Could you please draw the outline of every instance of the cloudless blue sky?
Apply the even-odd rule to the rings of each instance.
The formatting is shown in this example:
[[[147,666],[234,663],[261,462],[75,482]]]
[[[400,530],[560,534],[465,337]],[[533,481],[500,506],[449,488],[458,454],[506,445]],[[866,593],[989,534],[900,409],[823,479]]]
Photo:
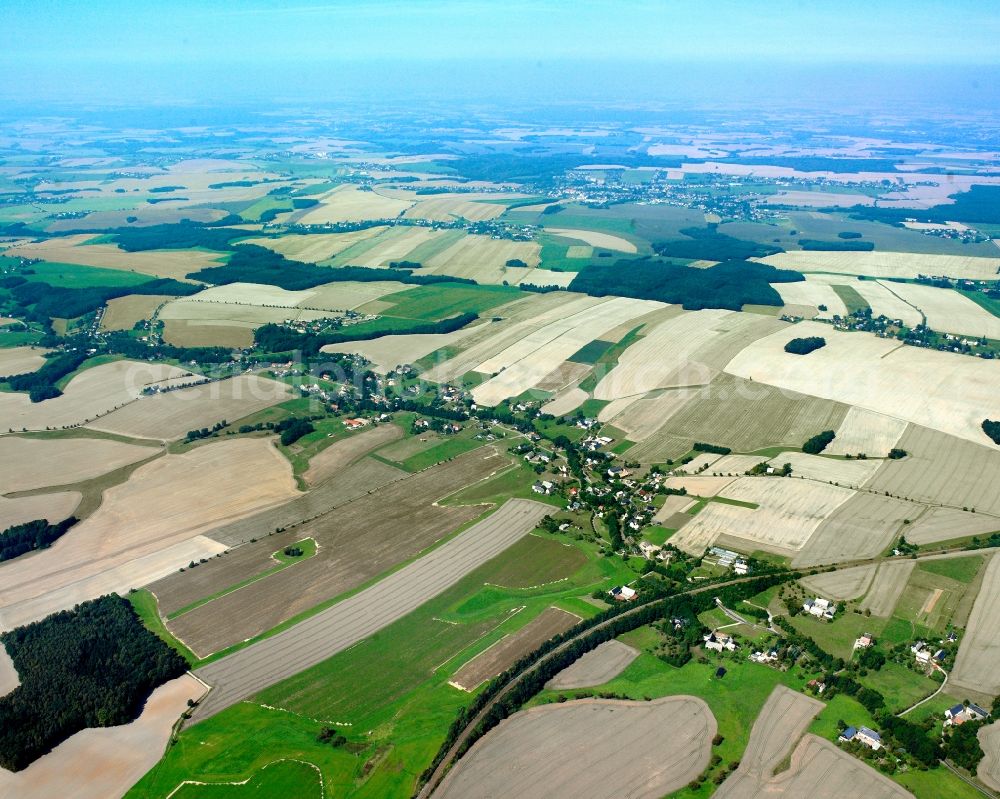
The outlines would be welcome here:
[[[743,66],[770,67],[776,80],[782,72],[864,63],[876,75],[880,68],[965,69],[998,65],[1000,14],[993,0],[573,0],[496,0],[397,0],[266,2],[259,0],[161,0],[0,0],[4,46],[0,51],[0,97],[105,99],[115,95],[165,99],[210,98],[213,85],[246,96],[376,89],[381,81],[406,81],[414,76],[467,78],[480,70],[489,81],[490,66],[508,62],[520,70],[558,65],[569,93],[585,89],[587,82],[619,64],[653,70],[675,62],[738,76]]]

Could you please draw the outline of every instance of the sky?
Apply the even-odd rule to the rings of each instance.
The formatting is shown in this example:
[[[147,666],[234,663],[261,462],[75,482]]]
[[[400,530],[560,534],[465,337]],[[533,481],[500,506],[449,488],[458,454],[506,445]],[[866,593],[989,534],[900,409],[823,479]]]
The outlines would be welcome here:
[[[615,91],[622,97],[701,91],[713,84],[721,97],[762,80],[779,89],[784,80],[795,93],[804,91],[813,76],[847,70],[864,73],[868,82],[891,81],[899,72],[954,75],[966,84],[1000,66],[1000,13],[994,0],[623,0],[366,0],[355,2],[232,0],[0,0],[5,45],[0,52],[0,97],[11,100],[202,102],[224,99],[327,98],[351,95],[429,93],[515,97],[533,90],[574,98]]]

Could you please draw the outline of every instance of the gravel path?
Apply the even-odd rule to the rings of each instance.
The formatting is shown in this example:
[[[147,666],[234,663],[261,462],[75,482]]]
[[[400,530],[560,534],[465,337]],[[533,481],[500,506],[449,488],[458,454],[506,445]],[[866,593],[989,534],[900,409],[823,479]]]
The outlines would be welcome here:
[[[194,714],[194,721],[203,720],[271,685],[325,660],[391,624],[456,583],[474,569],[502,552],[533,529],[541,518],[551,511],[551,506],[528,500],[513,499],[509,501],[496,512],[430,553],[370,587],[282,632],[199,669],[197,675],[214,688]]]

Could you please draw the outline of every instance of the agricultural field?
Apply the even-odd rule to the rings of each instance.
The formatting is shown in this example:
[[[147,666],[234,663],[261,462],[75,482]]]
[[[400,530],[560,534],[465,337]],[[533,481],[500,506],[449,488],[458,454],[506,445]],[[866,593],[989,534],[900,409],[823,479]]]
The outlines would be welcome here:
[[[211,426],[223,420],[234,421],[291,398],[293,391],[285,384],[255,375],[241,376],[141,397],[87,425],[91,429],[137,438],[165,440],[179,439],[189,431]]]
[[[338,316],[336,312],[321,310],[209,302],[193,299],[180,299],[165,304],[159,312],[158,317],[164,324],[163,338],[167,343],[182,347],[219,346],[234,348],[247,348],[253,345],[253,331],[264,324],[273,323],[279,324],[290,321],[307,321]]]
[[[750,343],[725,368],[730,374],[786,389],[829,399],[892,416],[981,444],[989,442],[981,427],[982,419],[1000,416],[1000,403],[995,388],[1000,378],[1000,363],[908,346],[867,333],[835,331],[817,322],[801,322]],[[803,357],[786,353],[783,346],[794,337],[818,336],[826,338],[826,346]],[[847,372],[853,376],[851,380],[838,379]]]
[[[435,792],[443,797],[490,797],[498,795],[532,797],[598,797],[625,795],[639,799],[655,799],[678,789],[697,776],[708,763],[717,724],[708,706],[697,697],[673,696],[646,702],[629,702],[618,700],[585,700],[532,708],[508,718],[475,745]]]
[[[343,233],[288,234],[277,237],[249,238],[239,242],[265,247],[281,254],[290,259],[310,263],[317,263],[328,260],[360,242],[366,241],[384,232],[387,228],[380,226],[373,226],[362,230]]]
[[[546,683],[545,690],[562,690],[591,687],[601,685],[618,676],[641,652],[617,640],[612,640],[604,643],[585,654]]]
[[[130,330],[141,320],[148,320],[152,318],[158,308],[174,298],[166,295],[130,295],[125,297],[116,298],[109,301],[101,319],[101,329],[109,331]]]
[[[205,536],[216,525],[289,500],[297,494],[288,463],[266,439],[241,439],[208,444],[179,455],[165,455],[137,468],[126,482],[106,490],[100,508],[43,552],[3,565],[4,581],[0,596],[0,626],[9,629],[111,591],[125,591],[169,574],[190,561],[214,556],[227,548]]]
[[[147,363],[129,360],[117,360],[92,367],[74,375],[63,389],[63,395],[40,403],[31,403],[27,395],[19,393],[0,393],[0,430],[13,429],[41,430],[85,424],[139,399],[147,388],[182,385],[193,380],[188,372],[176,367],[160,363]]]
[[[172,278],[183,281],[187,274],[205,268],[218,265],[223,257],[222,253],[188,249],[127,252],[114,244],[98,243],[88,243],[95,237],[91,234],[77,234],[24,244],[7,251],[8,255],[64,264],[99,267],[137,273],[153,277]]]
[[[758,259],[762,262],[781,268],[804,272],[862,275],[875,278],[904,278],[913,279],[923,275],[940,275],[952,278],[965,278],[979,280],[995,280],[1000,266],[1000,258],[948,255],[938,255],[876,251],[872,252],[828,252],[799,251],[781,253]]]
[[[905,421],[883,414],[873,412],[853,405],[835,432],[835,439],[824,449],[824,453],[831,455],[855,455],[864,454],[870,457],[883,457],[896,445],[908,426]]]
[[[891,616],[916,564],[911,560],[882,562],[878,567],[870,589],[861,604],[861,610],[870,611],[872,616],[887,618]]]
[[[197,719],[206,719],[249,696],[331,657],[394,622],[457,582],[469,572],[502,552],[532,530],[549,507],[536,502],[511,500],[497,513],[465,531],[445,544],[352,596],[282,632],[199,669],[197,676],[216,689],[197,711]]]
[[[411,364],[438,351],[462,346],[463,342],[483,332],[482,328],[489,326],[489,321],[470,325],[449,333],[435,333],[396,335],[389,335],[366,341],[357,341],[326,345],[321,348],[322,353],[353,353],[360,354],[370,362],[373,370],[383,374],[403,364]]]
[[[238,549],[239,558],[224,557],[188,573],[172,576],[175,592],[186,596],[182,604],[172,598],[166,584],[157,594],[167,614],[198,599],[215,596],[265,570],[272,552],[307,537],[315,539],[318,551],[316,556],[205,603],[168,621],[169,630],[203,657],[260,634],[305,611],[355,588],[426,550],[483,513],[483,506],[441,506],[437,501],[510,465],[509,460],[488,446],[390,484],[321,515],[314,520]],[[184,585],[203,569],[212,576],[201,597],[191,598]]]
[[[819,596],[837,600],[850,600],[857,599],[866,594],[878,568],[874,565],[866,565],[824,573],[803,578],[799,581],[808,590],[816,592]]]
[[[905,302],[919,310],[926,319],[927,326],[936,331],[979,338],[1000,339],[1000,319],[967,297],[954,290],[911,283],[893,283],[885,287]]]
[[[873,317],[884,316],[889,319],[898,320],[911,327],[922,323],[923,319],[920,311],[901,297],[897,289],[905,284],[894,282],[883,282],[875,280],[862,280],[850,275],[808,274],[807,281],[811,283],[821,283],[829,285],[836,291],[846,288],[855,293],[871,310]]]
[[[907,457],[897,460],[886,460],[868,483],[867,488],[920,502],[949,506],[955,509],[973,509],[993,515],[1000,515],[1000,497],[995,490],[996,481],[1000,475],[1000,452],[994,447],[981,445],[957,438],[923,427],[911,425],[896,445],[908,453]]]
[[[953,686],[974,696],[994,696],[1000,693],[1000,675],[996,668],[997,659],[1000,654],[1000,560],[994,556],[989,560],[979,594],[976,598],[951,676]]]
[[[637,253],[637,248],[634,243],[622,237],[597,231],[560,228],[546,228],[548,233],[582,241],[594,248],[600,248],[613,250],[626,253]]]
[[[920,546],[964,538],[975,535],[987,535],[1000,531],[1000,517],[980,512],[974,513],[946,507],[929,507],[914,523],[906,528],[905,533],[906,540],[911,543]]]
[[[402,437],[403,431],[398,425],[380,425],[380,426],[335,442],[312,457],[309,462],[309,467],[302,475],[306,482],[312,486],[325,481],[334,475],[340,473],[352,463],[370,452],[386,445]]]
[[[786,306],[808,307],[812,309],[810,318],[831,319],[835,314],[844,317],[848,315],[848,310],[843,300],[837,293],[832,286],[822,281],[813,280],[811,274],[806,281],[790,283],[776,283],[771,286],[778,292]]]
[[[0,482],[5,492],[11,493],[54,486],[64,486],[93,478],[159,454],[158,448],[131,444],[113,440],[87,437],[71,438],[43,438],[35,436],[5,436],[0,439]]]
[[[303,225],[321,225],[329,223],[352,222],[397,218],[414,203],[384,196],[374,191],[363,191],[359,187],[349,184],[344,184],[318,197],[319,205],[297,215],[296,223]]]
[[[407,288],[404,284],[394,281],[352,282],[345,281],[325,284],[310,289],[291,291],[272,285],[248,283],[234,283],[207,288],[189,298],[189,302],[219,303],[270,308],[302,309],[316,311],[341,311],[352,309]]]
[[[779,470],[787,463],[792,467],[792,476],[852,488],[860,488],[865,484],[880,466],[880,462],[872,459],[856,460],[845,460],[808,454],[803,452],[782,452],[769,461],[770,465]]]
[[[540,246],[533,242],[524,242],[490,238],[486,236],[469,234],[445,249],[422,262],[421,274],[437,274],[472,279],[481,284],[502,284],[517,285],[522,282],[546,285],[553,283],[560,277],[566,278],[559,285],[567,285],[572,278],[572,274],[560,275],[547,271],[536,273],[535,269],[540,261]],[[512,260],[522,261],[527,267],[505,265]]]
[[[15,773],[0,769],[0,797],[8,798],[36,796],[70,796],[82,799],[106,799],[111,796],[121,796],[151,768],[156,764],[167,745],[174,725],[187,709],[189,700],[196,701],[205,693],[205,686],[190,675],[183,675],[161,686],[153,692],[138,718],[131,723],[119,726],[87,729],[76,734],[22,771]]]
[[[496,218],[504,213],[506,209],[504,205],[493,202],[476,202],[467,198],[476,196],[465,194],[456,195],[436,195],[429,199],[416,198],[418,203],[403,214],[404,218],[409,218],[449,222],[460,218],[475,222]],[[498,195],[482,195],[483,198],[498,198]],[[512,195],[511,199],[517,199],[517,195]]]
[[[33,347],[0,348],[0,375],[7,376],[36,371],[40,367],[45,364],[44,350]]]
[[[761,549],[782,554],[796,553],[803,548],[821,524],[855,494],[850,490],[834,486],[787,478],[738,477],[718,492],[719,498],[735,500],[746,505],[712,502],[703,509],[670,540],[673,545],[691,554],[700,554],[721,537],[738,539],[751,549]]]
[[[36,519],[46,519],[52,524],[67,518],[75,512],[83,496],[77,491],[60,491],[52,493],[43,493],[15,498],[0,496],[0,530],[16,525],[23,524]]]
[[[908,530],[905,521],[915,519],[923,510],[921,506],[862,490],[852,496],[825,519],[794,558],[792,563],[797,567],[805,567],[835,563],[853,559],[875,557],[888,548],[899,535]]]
[[[978,734],[978,739],[985,755],[978,768],[976,775],[983,783],[993,790],[1000,790],[1000,726],[993,724],[983,725]]]

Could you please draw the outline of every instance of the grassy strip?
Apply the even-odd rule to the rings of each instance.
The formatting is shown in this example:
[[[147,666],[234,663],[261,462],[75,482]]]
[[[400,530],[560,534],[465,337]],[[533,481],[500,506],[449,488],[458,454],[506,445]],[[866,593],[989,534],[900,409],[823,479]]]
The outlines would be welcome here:
[[[145,589],[130,591],[127,598],[132,605],[145,627],[178,652],[187,662],[192,670],[203,663],[197,656],[167,629],[163,620],[159,614],[156,598],[151,592]]]
[[[860,293],[853,287],[849,285],[831,285],[832,289],[844,303],[847,308],[848,314],[853,314],[859,311],[870,310],[870,306]]]

